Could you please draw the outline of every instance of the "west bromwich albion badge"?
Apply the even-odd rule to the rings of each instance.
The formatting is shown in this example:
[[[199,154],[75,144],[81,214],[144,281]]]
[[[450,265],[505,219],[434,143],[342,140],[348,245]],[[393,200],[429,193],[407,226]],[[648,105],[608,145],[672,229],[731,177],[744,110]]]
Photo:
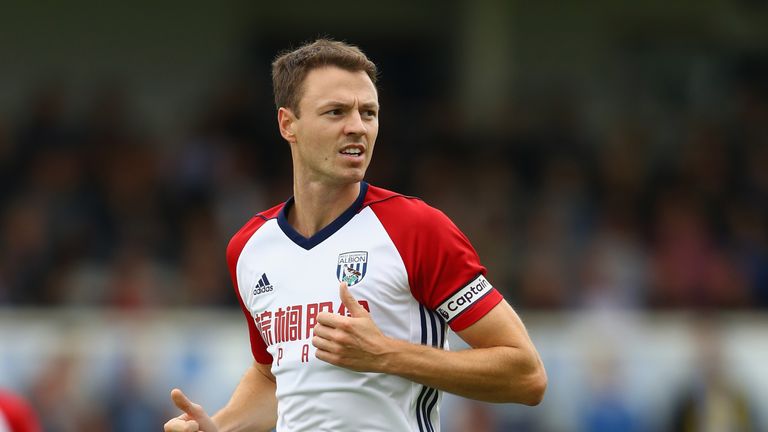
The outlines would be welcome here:
[[[364,277],[366,275],[368,254],[366,251],[355,251],[340,254],[338,258],[337,270],[336,272],[339,282],[346,282],[349,287],[355,285],[361,281]]]

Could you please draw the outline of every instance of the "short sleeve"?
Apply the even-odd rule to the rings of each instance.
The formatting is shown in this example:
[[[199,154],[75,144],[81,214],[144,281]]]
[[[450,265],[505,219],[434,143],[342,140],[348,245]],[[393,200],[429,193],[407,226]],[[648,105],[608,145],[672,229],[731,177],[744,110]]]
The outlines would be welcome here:
[[[396,196],[370,205],[379,219],[401,255],[407,271],[410,288],[415,299],[429,308],[438,312],[454,331],[462,330],[473,324],[504,299],[486,278],[486,268],[481,265],[478,255],[467,238],[444,213],[415,198]]]
[[[267,220],[260,216],[256,216],[238,231],[232,238],[227,248],[227,264],[230,274],[235,292],[241,309],[245,316],[249,333],[251,349],[254,358],[258,363],[265,364],[271,364],[273,359],[267,350],[267,346],[262,337],[256,325],[252,315],[245,305],[240,292],[237,275],[237,264],[241,253],[247,242],[255,232]]]

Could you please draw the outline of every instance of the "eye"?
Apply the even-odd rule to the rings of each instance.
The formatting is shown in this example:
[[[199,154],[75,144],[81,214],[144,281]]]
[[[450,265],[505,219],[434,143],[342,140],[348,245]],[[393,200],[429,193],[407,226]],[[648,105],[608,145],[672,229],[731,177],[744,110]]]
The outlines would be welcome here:
[[[326,114],[328,114],[332,116],[339,116],[343,114],[343,110],[339,108],[335,108],[337,109],[333,109],[326,112]]]
[[[377,115],[378,114],[377,111],[373,110],[365,110],[364,113],[364,115],[371,118],[375,118]]]

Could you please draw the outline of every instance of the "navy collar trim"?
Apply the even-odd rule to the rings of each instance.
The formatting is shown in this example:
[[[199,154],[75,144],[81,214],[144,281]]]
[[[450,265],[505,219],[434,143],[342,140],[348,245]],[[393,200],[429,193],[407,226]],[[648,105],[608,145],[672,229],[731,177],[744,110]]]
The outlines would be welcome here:
[[[355,216],[362,207],[369,185],[365,182],[361,182],[359,195],[349,208],[348,208],[338,217],[311,237],[307,238],[300,234],[290,224],[287,219],[287,212],[294,203],[294,196],[288,199],[278,214],[277,221],[279,226],[286,236],[299,246],[307,250],[309,250],[321,243],[340,229]]]

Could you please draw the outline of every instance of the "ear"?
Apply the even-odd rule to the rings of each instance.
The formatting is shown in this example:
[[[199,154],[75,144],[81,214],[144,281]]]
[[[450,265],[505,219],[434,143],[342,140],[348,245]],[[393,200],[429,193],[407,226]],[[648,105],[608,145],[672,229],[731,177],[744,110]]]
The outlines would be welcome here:
[[[294,129],[295,128],[296,116],[289,108],[281,107],[278,110],[278,122],[280,133],[283,138],[290,143],[295,143],[296,139]]]

